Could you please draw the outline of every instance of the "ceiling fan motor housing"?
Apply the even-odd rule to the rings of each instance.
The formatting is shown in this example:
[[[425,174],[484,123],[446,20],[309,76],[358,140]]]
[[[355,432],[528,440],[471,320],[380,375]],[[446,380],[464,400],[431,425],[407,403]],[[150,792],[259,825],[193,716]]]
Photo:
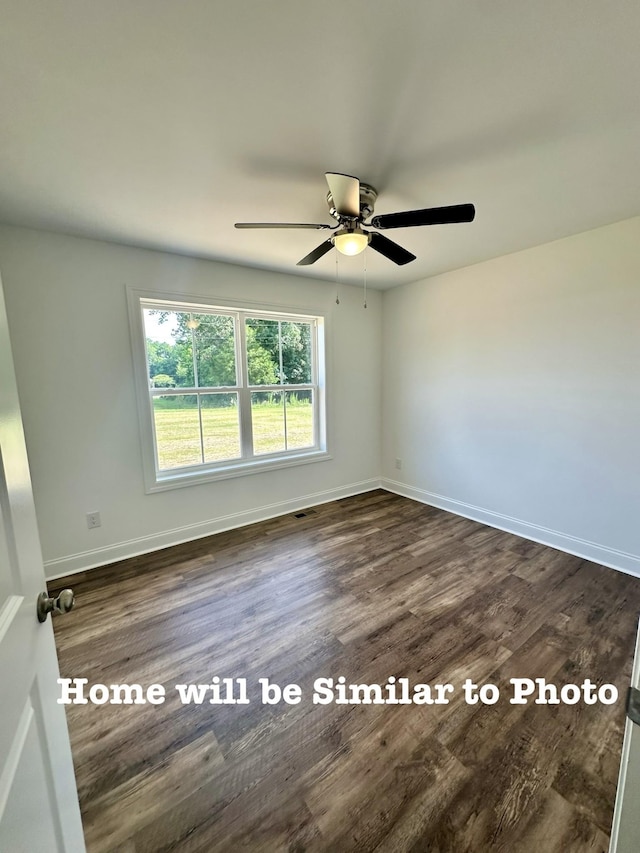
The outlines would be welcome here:
[[[353,217],[353,221],[360,221],[361,222],[370,217],[373,213],[378,194],[376,189],[365,183],[360,182],[359,191],[359,198],[360,214],[357,220]],[[326,198],[331,215],[340,222],[347,218],[344,214],[340,216],[335,207],[332,193],[329,191]]]

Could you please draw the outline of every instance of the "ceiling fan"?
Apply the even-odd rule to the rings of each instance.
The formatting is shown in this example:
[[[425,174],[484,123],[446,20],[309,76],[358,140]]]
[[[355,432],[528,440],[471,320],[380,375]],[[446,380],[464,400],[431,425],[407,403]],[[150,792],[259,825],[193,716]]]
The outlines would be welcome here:
[[[333,230],[334,234],[299,261],[296,265],[309,265],[314,263],[334,247],[343,254],[356,255],[363,251],[367,245],[398,265],[403,265],[415,260],[416,256],[378,232],[364,230],[363,226],[382,230],[396,228],[455,223],[470,222],[475,218],[475,208],[473,204],[461,204],[373,216],[369,222],[364,221],[372,216],[378,193],[373,187],[352,176],[328,172],[324,174],[329,187],[327,197],[330,213],[337,221],[337,225],[301,223],[235,223],[235,227],[241,229],[302,229]]]

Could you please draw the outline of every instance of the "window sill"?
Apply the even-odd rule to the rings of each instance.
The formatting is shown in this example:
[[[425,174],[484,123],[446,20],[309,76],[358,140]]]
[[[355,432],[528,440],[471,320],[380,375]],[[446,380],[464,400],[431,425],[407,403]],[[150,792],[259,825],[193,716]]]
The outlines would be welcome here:
[[[155,481],[147,484],[146,493],[152,493],[190,486],[285,468],[328,460],[332,458],[326,450],[314,450],[286,457],[260,459],[243,462],[234,462],[224,466],[210,469],[187,470],[182,468],[179,472],[168,472],[157,475]]]

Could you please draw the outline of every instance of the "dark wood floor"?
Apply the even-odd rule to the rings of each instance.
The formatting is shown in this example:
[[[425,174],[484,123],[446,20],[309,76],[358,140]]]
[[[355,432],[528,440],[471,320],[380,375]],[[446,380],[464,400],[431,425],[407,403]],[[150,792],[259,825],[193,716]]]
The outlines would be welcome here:
[[[302,517],[287,516],[73,577],[78,609],[54,623],[62,675],[102,683],[163,683],[167,697],[164,705],[74,705],[67,708],[88,851],[94,853],[253,851],[424,851],[430,853],[604,853],[608,846],[624,723],[623,698],[614,705],[512,705],[509,678],[543,678],[552,683],[610,682],[627,691],[640,599],[640,580],[380,490],[317,507]],[[410,678],[411,683],[451,683],[456,688],[449,705],[313,705],[313,680],[341,676],[349,682],[385,684],[389,676]],[[250,705],[182,705],[174,688],[176,683],[210,683],[213,676],[247,678]],[[261,705],[257,679],[302,686],[301,704]],[[467,677],[500,686],[502,696],[494,706],[466,704],[459,689]]]

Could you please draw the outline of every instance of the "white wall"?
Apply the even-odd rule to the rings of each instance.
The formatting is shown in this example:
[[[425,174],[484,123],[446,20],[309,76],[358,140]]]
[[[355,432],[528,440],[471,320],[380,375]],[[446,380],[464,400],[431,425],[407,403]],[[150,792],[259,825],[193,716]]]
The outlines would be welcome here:
[[[364,490],[378,484],[380,451],[381,294],[370,291],[367,310],[363,309],[360,289],[342,286],[340,306],[335,306],[335,288],[327,283],[78,238],[3,226],[0,230],[0,261],[45,563],[49,576],[98,564],[313,503]],[[148,495],[144,491],[125,286],[275,304],[327,311],[330,325],[328,403],[329,450],[332,460]],[[85,512],[101,511],[102,528],[90,531],[86,529]]]
[[[383,485],[400,492],[640,575],[640,217],[385,292],[383,303]],[[395,459],[402,459],[402,470],[396,469]]]

